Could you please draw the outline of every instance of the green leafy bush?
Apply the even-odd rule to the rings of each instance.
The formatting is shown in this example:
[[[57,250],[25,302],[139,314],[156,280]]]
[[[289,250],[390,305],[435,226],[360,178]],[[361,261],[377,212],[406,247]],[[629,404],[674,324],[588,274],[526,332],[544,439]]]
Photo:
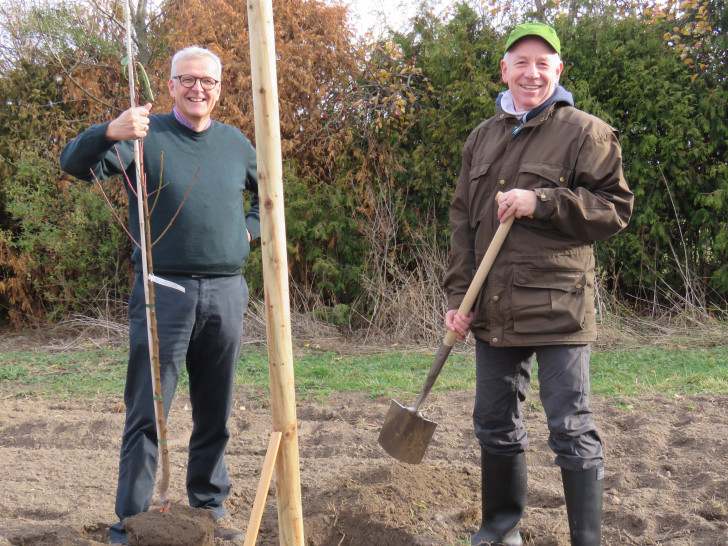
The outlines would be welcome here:
[[[0,288],[14,286],[15,291],[5,290],[11,301],[35,300],[43,302],[41,306],[26,308],[26,320],[41,311],[44,318],[57,319],[73,312],[89,313],[123,298],[128,280],[130,244],[99,191],[85,183],[70,186],[59,182],[57,176],[57,158],[34,150],[24,150],[16,161],[16,174],[4,184],[8,200],[7,213],[13,224],[13,229],[3,231],[2,240],[7,264],[14,264],[6,274]]]

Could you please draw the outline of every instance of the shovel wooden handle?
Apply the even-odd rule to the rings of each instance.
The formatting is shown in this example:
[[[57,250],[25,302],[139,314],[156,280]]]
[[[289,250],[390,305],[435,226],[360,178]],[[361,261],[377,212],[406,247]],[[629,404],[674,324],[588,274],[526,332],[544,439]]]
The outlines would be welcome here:
[[[475,274],[457,312],[466,316],[470,312],[500,249],[513,223],[515,216],[510,216],[505,223],[500,224]],[[457,333],[453,331],[448,330],[443,343],[452,347],[457,339]]]
[[[500,249],[513,223],[515,216],[511,216],[504,223],[500,224],[475,274],[457,312],[466,315],[470,312]],[[449,329],[434,360],[425,383],[412,410],[416,413],[431,389],[457,339],[457,333]]]

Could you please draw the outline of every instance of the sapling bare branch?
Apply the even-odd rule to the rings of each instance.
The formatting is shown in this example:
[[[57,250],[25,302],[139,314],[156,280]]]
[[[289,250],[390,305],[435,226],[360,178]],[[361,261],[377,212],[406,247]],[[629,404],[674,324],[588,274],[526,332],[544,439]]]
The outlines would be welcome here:
[[[113,147],[120,166],[122,167],[124,179],[126,184],[135,197],[138,199],[139,197],[135,188],[127,174],[123,166],[123,163],[119,154],[118,150],[116,146]]]
[[[125,224],[118,215],[106,193],[103,188],[103,187],[95,174],[91,168],[91,173],[101,192],[108,205],[116,219],[131,240],[135,246],[140,248],[139,244],[130,233]]]
[[[164,155],[162,151],[161,158],[159,182],[159,186],[157,189],[150,193],[146,182],[146,174],[143,174],[144,179],[142,184],[144,193],[147,200],[151,194],[156,194],[151,209],[146,212],[147,223],[148,223],[157,204],[162,189],[169,184],[163,184],[163,176],[164,168],[163,161]],[[180,203],[175,213],[168,224],[159,236],[151,244],[152,248],[164,236],[171,227],[185,203],[199,174],[200,168],[199,166],[183,199]],[[141,154],[143,157],[143,142],[140,142],[140,148]]]
[[[200,171],[200,167],[199,166],[185,196],[181,202],[177,210],[170,221],[167,226],[159,236],[152,244],[153,246],[164,236],[171,226],[181,210],[188,197]]]
[[[168,186],[170,184],[168,183],[161,185],[157,190],[148,191],[148,196],[156,195],[160,194],[161,190]],[[152,215],[154,211],[154,207],[156,204],[156,198],[155,201],[152,205],[152,207],[150,210],[150,215]]]
[[[151,208],[150,215],[153,213],[156,207],[161,191],[165,185],[163,183],[164,161],[164,153],[162,150],[160,160],[160,171],[158,183],[158,188],[148,195],[156,194],[154,201]]]
[[[159,187],[151,193],[148,190],[146,179],[146,174],[144,174],[143,189],[145,195],[147,199],[152,193],[156,193],[151,209],[146,212],[147,221],[148,223],[157,204],[161,191],[168,184],[163,184],[164,162],[163,164],[164,155],[162,151],[161,158],[159,182]],[[171,227],[185,203],[197,178],[201,167],[198,166],[198,168],[186,193],[183,199],[180,203],[175,213],[168,224],[159,236],[151,244],[152,248],[164,236]],[[143,155],[143,142],[139,143],[142,157]]]
[[[157,204],[161,190],[169,184],[162,184],[163,172],[163,154],[162,152],[159,182],[159,187],[151,192],[148,191],[146,181],[146,174],[143,175],[144,179],[142,183],[143,193],[148,200],[149,195],[156,194],[155,199],[150,210],[145,213],[147,222],[148,223]],[[151,244],[152,247],[157,244],[164,235],[168,232],[184,205],[199,174],[200,168],[199,166],[184,197],[170,221],[163,231]],[[114,210],[110,202],[99,182],[99,186],[106,200],[120,224],[136,246],[142,248],[139,244],[131,235]],[[138,196],[125,170],[124,177],[130,189],[138,199]],[[118,150],[114,147],[119,163],[123,166]],[[96,180],[96,177],[92,170],[92,174]]]

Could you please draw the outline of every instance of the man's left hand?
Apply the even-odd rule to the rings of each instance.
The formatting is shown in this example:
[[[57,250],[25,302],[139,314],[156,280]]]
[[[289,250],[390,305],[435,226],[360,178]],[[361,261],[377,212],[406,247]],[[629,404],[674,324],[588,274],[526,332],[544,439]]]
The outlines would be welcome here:
[[[497,213],[499,221],[503,223],[512,216],[516,218],[529,217],[533,217],[535,210],[537,198],[535,192],[530,190],[514,189],[501,194],[498,200],[499,205]]]

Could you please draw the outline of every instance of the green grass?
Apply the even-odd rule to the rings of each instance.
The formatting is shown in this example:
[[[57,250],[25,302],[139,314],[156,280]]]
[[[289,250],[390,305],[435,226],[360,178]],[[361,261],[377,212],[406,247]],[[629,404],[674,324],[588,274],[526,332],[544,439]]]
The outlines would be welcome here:
[[[13,396],[48,395],[77,396],[90,396],[98,394],[122,393],[125,378],[126,354],[123,350],[105,349],[58,353],[38,351],[30,351],[6,353],[0,353],[0,395],[10,392]]]
[[[360,355],[341,355],[306,350],[293,358],[297,393],[304,397],[310,396],[323,397],[337,391],[351,392],[362,391],[374,397],[383,395],[409,398],[416,395],[424,382],[436,353],[412,353],[392,351],[383,353]],[[436,384],[437,388],[445,390],[472,388],[476,376],[471,355],[451,354]],[[260,352],[247,352],[242,355],[236,378],[236,384],[255,387],[268,387],[268,371],[267,354]]]
[[[592,392],[617,397],[627,397],[645,394],[689,395],[703,392],[728,393],[728,345],[701,349],[654,347],[596,352],[592,356]],[[434,353],[415,353],[392,350],[384,353],[361,355],[340,355],[303,347],[294,357],[296,389],[300,398],[324,398],[334,392],[364,391],[373,397],[381,396],[394,397],[406,403],[412,402],[422,386],[434,358]],[[37,351],[0,353],[0,396],[56,395],[74,397],[101,395],[122,395],[125,377],[126,355],[125,349],[96,349],[83,351],[56,353]],[[434,388],[440,391],[474,388],[475,374],[473,352],[454,352],[450,356]],[[269,373],[266,350],[246,348],[241,356],[236,376],[236,385],[268,390]],[[183,372],[180,388],[186,388],[187,378]],[[534,372],[533,391],[539,387]]]
[[[703,392],[728,393],[728,346],[699,349],[686,349],[649,347],[631,350],[619,350],[594,354],[591,361],[592,391],[612,396],[629,396],[648,393],[687,394],[694,394]]]

